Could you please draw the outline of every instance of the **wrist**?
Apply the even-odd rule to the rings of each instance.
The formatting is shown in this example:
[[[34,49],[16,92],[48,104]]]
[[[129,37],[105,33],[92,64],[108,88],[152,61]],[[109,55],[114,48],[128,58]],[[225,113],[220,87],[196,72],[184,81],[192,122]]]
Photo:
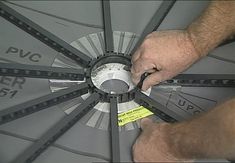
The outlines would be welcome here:
[[[194,41],[197,39],[193,39],[196,37],[192,34],[194,33],[192,33],[187,29],[186,31],[185,29],[185,34],[186,46],[189,50],[188,49],[188,53],[192,54],[196,59],[197,60],[198,60],[203,57],[203,53],[202,50],[201,50],[196,46],[196,42]]]
[[[171,149],[172,154],[177,158],[181,159],[182,160],[189,159],[193,159],[197,157],[197,153],[195,153],[197,145],[194,145],[194,143],[197,144],[197,136],[193,135],[190,134],[194,132],[192,130],[191,132],[191,127],[187,123],[181,122],[180,123],[170,124],[167,126],[166,131],[168,136],[166,136],[166,141],[169,146]]]
[[[165,122],[162,126],[162,134],[163,140],[165,143],[167,147],[167,151],[166,152],[171,154],[172,156],[172,157],[176,158],[180,160],[183,160],[185,158],[184,156],[179,149],[180,148],[179,143],[180,143],[182,138],[184,137],[181,133],[177,131],[178,126],[174,124],[166,123]]]
[[[206,50],[199,47],[202,47],[198,45],[197,39],[197,35],[195,35],[191,28],[187,28],[189,29],[186,29],[186,33],[188,41],[190,45],[195,52],[195,53],[199,59],[205,56],[205,53],[208,53],[204,51]]]
[[[230,36],[234,34],[235,32],[235,2],[233,1],[212,1],[211,3],[201,16],[200,16],[193,22],[188,26],[186,30],[191,41],[196,50],[200,57],[206,56],[207,54]]]

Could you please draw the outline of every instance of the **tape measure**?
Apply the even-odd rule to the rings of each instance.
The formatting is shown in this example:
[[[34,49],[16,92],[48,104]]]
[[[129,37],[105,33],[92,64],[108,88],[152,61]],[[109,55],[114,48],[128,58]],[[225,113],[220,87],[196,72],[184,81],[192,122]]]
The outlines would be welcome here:
[[[153,113],[144,107],[142,106],[135,108],[125,112],[118,114],[118,125],[121,126],[122,126],[128,123],[133,122],[140,119],[144,118],[148,116],[153,115]]]

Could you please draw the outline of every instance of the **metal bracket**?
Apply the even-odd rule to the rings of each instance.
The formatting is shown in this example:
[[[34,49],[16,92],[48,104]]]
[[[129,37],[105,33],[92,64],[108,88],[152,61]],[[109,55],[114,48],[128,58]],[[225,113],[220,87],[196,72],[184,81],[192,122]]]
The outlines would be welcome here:
[[[102,0],[102,5],[103,17],[104,31],[105,45],[105,49],[107,53],[113,52],[114,51],[113,38],[113,34],[111,21],[110,4],[110,0]]]
[[[110,116],[111,138],[111,144],[112,158],[112,162],[115,163],[119,163],[120,161],[120,151],[119,134],[118,117],[118,99],[115,97],[110,99]]]
[[[88,86],[86,83],[82,83],[77,86],[74,86],[67,89],[62,90],[31,100],[11,107],[0,111],[0,125],[17,119],[34,113],[39,111],[43,109],[45,109],[58,104],[69,100],[82,95],[86,93],[88,93]]]
[[[84,70],[80,69],[63,68],[57,67],[41,66],[29,65],[13,63],[0,63],[0,75],[3,76],[12,76],[23,77],[38,78],[51,79],[78,80],[84,80],[85,76],[85,74]]]
[[[235,75],[233,74],[180,74],[172,79],[161,83],[161,85],[178,85],[186,87],[234,87],[235,89]]]

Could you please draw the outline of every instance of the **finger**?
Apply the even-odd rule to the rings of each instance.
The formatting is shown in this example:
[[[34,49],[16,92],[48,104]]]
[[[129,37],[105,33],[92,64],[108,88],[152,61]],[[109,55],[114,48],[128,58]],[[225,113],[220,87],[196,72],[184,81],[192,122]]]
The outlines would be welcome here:
[[[157,71],[159,71],[155,68],[145,71],[150,74],[155,73]]]
[[[132,147],[132,157],[134,162],[139,162],[137,161],[138,159],[138,152],[136,146],[137,146],[136,143],[137,143],[136,141]]]
[[[142,74],[147,70],[153,69],[154,67],[150,60],[147,60],[145,59],[140,58],[138,59],[134,62],[133,61],[132,69],[133,67],[133,72],[136,73],[142,73]]]
[[[141,52],[141,49],[139,47],[136,52],[132,55],[131,63],[133,64],[140,56]]]
[[[152,75],[147,76],[145,80],[143,81],[142,90],[145,91],[150,88],[150,87],[158,84],[163,80],[163,76],[162,71],[157,71],[157,72],[150,74]]]
[[[158,70],[154,68],[152,69],[147,70],[144,72],[147,72],[149,74],[156,73],[154,72],[158,71]],[[132,68],[131,72],[133,75],[137,74],[137,72],[136,74]],[[142,75],[142,74],[141,73],[141,75]]]
[[[152,119],[148,118],[143,118],[142,120],[141,118],[140,126],[142,130],[144,130],[151,126],[154,122],[153,123]]]
[[[141,76],[141,74],[132,74],[131,77],[132,78],[132,82],[136,85],[140,82]]]
[[[149,62],[151,61],[146,61],[139,59],[132,65],[131,71],[132,75],[132,79],[135,84],[136,84],[140,81],[141,75],[145,73],[145,72],[152,71],[153,71],[154,67],[154,65]]]

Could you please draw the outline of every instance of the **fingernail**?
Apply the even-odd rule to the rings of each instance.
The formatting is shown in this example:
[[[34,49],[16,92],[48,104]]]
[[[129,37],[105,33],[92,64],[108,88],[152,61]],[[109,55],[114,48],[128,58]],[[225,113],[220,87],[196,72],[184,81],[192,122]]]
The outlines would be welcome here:
[[[144,91],[148,90],[148,87],[147,86],[143,84],[142,89]]]
[[[142,86],[142,91],[146,91],[148,89],[143,87]]]
[[[130,68],[132,75],[134,72],[134,70],[131,66],[131,70]]]
[[[132,78],[133,83],[136,85],[138,84],[139,80],[135,78]]]
[[[148,125],[152,123],[152,120],[149,118],[144,118],[142,119],[141,119],[140,123],[141,129],[145,129]]]
[[[151,121],[151,119],[149,118],[143,118],[142,120],[141,118],[141,123],[143,123]]]

